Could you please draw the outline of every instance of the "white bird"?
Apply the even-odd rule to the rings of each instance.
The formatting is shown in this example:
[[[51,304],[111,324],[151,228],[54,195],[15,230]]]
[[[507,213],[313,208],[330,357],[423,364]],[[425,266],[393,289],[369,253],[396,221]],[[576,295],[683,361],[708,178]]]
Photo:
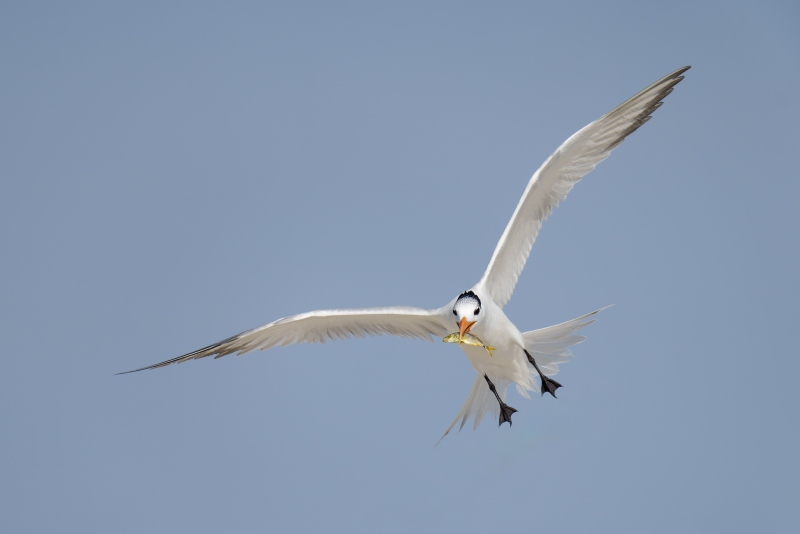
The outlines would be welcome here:
[[[550,377],[559,371],[558,365],[571,357],[569,347],[586,339],[574,333],[592,322],[598,310],[561,324],[523,333],[508,319],[502,308],[509,301],[543,221],[579,180],[601,162],[629,135],[646,122],[690,67],[686,66],[667,75],[571,136],[534,173],[496,247],[482,278],[471,288],[438,309],[396,306],[360,309],[342,309],[320,310],[287,317],[241,333],[182,356],[121,374],[156,368],[210,356],[219,357],[299,343],[322,343],[332,340],[371,335],[392,335],[430,340],[458,330],[461,336],[469,332],[492,349],[460,344],[478,376],[461,410],[442,438],[460,421],[460,430],[472,416],[476,429],[488,411],[498,416],[500,425],[507,421],[511,426],[511,416],[516,410],[505,403],[507,385],[514,383],[521,396],[529,398],[527,391],[549,392],[553,397],[561,385]]]

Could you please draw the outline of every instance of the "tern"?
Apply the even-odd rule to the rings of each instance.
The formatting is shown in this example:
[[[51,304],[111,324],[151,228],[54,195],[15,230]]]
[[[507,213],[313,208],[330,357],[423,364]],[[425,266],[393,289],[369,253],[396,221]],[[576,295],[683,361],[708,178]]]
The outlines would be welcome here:
[[[575,332],[594,322],[593,318],[601,309],[560,324],[522,333],[503,312],[503,306],[509,301],[543,222],[551,212],[567,195],[578,181],[603,160],[632,133],[649,120],[690,67],[686,66],[662,78],[568,138],[541,166],[532,176],[492,255],[484,274],[475,285],[437,310],[403,306],[350,309],[319,310],[283,318],[230,337],[201,349],[158,363],[120,374],[125,374],[211,356],[220,357],[300,343],[322,343],[332,340],[371,335],[390,335],[428,340],[458,332],[459,343],[477,374],[474,384],[461,410],[442,437],[446,436],[460,420],[459,431],[471,417],[476,429],[489,411],[499,418],[499,426],[508,421],[517,410],[506,404],[506,389],[512,382],[523,397],[529,398],[528,391],[546,392],[553,396],[561,385],[551,378],[571,356],[569,347],[586,339]]]

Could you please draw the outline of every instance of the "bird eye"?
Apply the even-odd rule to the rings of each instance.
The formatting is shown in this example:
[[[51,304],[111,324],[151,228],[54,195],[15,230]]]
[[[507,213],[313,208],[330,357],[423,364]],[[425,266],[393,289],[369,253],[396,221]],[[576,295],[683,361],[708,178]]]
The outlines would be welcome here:
[[[453,314],[457,316],[457,311],[455,310],[453,310]]]
[[[478,315],[480,311],[479,307],[478,309],[477,307],[474,311],[474,315]]]

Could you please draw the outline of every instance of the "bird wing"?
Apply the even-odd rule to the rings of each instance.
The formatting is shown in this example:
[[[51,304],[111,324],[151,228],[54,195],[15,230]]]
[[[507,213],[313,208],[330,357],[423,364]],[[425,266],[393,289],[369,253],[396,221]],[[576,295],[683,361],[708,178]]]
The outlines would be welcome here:
[[[200,349],[175,358],[120,374],[125,374],[211,356],[217,358],[230,354],[242,354],[255,350],[264,350],[279,346],[302,343],[323,343],[332,340],[356,337],[362,338],[368,335],[393,335],[403,337],[431,340],[431,336],[442,336],[447,333],[439,310],[430,310],[414,307],[395,306],[358,309],[343,309],[319,310],[287,317],[241,333]]]
[[[498,243],[480,283],[496,303],[502,307],[509,301],[542,223],[554,208],[562,201],[577,182],[603,160],[629,135],[650,119],[650,115],[662,105],[662,101],[684,77],[680,75],[691,68],[687,66],[668,75],[641,91],[610,112],[580,130],[564,142],[542,165],[532,177]]]

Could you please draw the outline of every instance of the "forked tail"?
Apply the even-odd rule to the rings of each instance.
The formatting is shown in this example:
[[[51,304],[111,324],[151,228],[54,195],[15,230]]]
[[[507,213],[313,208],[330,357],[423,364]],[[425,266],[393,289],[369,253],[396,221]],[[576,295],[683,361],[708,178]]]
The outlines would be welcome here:
[[[474,428],[476,429],[480,425],[487,413],[491,413],[495,417],[499,417],[500,411],[499,404],[490,390],[486,381],[482,375],[478,374],[469,394],[459,413],[437,443],[438,444],[452,429],[460,420],[459,432],[462,429],[471,416],[474,418]],[[506,392],[508,382],[495,380],[495,387],[501,399],[505,402]]]

